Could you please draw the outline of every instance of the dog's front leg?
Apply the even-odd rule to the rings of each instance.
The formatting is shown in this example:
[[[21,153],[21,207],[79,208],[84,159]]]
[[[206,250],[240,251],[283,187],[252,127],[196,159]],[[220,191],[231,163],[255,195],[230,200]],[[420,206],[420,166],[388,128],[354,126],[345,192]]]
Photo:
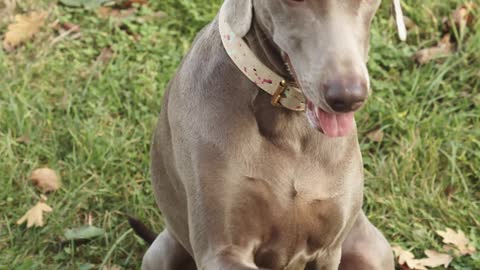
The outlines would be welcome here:
[[[394,270],[394,260],[392,251],[390,245],[380,231],[371,224],[363,212],[358,217],[356,223],[348,235],[342,246],[342,257],[339,269],[342,270]]]
[[[256,241],[258,242],[261,226],[253,226],[249,220],[256,220],[251,211],[252,207],[245,209],[239,206],[247,203],[238,199],[235,193],[239,190],[233,184],[238,183],[242,180],[231,174],[227,175],[219,175],[212,173],[219,168],[210,158],[209,166],[199,166],[203,168],[209,168],[207,173],[199,172],[199,177],[190,187],[189,202],[189,236],[195,261],[199,270],[259,270],[254,261],[253,255]]]
[[[246,262],[242,262],[241,258],[242,256],[230,250],[226,250],[218,254],[209,260],[203,265],[199,267],[199,270],[269,270],[264,268],[259,268],[253,264]]]

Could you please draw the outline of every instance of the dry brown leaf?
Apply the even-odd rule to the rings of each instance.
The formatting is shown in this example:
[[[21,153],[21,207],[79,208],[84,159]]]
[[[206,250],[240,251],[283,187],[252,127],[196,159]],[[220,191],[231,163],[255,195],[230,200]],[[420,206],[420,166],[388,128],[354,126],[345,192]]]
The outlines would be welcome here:
[[[97,12],[98,12],[99,17],[106,19],[110,17],[114,19],[121,20],[126,19],[130,17],[137,11],[135,8],[121,9],[114,8],[110,7],[100,7]]]
[[[452,12],[450,17],[444,17],[442,20],[443,28],[444,32],[452,32],[452,28],[455,27],[461,31],[464,31],[467,26],[469,27],[473,25],[475,21],[475,16],[474,12],[478,7],[478,5],[472,2],[468,2],[461,5],[456,9]]]
[[[40,28],[44,25],[48,13],[44,11],[37,12],[33,12],[27,15],[15,15],[15,22],[9,25],[3,41],[3,46],[6,51],[12,51],[16,47],[21,44],[31,39],[35,34],[39,32]]]
[[[453,259],[452,255],[440,253],[432,250],[425,250],[425,254],[427,255],[427,258],[421,259],[419,260],[422,265],[433,268],[438,267],[442,265],[443,265],[446,269]]]
[[[443,238],[443,243],[448,244],[453,244],[458,251],[459,251],[461,255],[471,255],[475,253],[476,251],[475,247],[471,244],[469,240],[464,233],[460,230],[457,232],[447,227],[445,231],[441,231],[439,230],[435,232]]]
[[[472,24],[474,20],[474,15],[472,11],[478,7],[477,4],[476,4],[472,2],[468,2],[458,7],[452,14],[452,18],[457,27],[463,28],[466,26],[472,25]]]
[[[27,228],[29,228],[33,226],[40,227],[44,226],[43,216],[43,212],[52,212],[53,210],[52,208],[45,203],[46,199],[46,197],[42,196],[42,198],[37,204],[27,211],[25,215],[20,218],[16,223],[19,225],[23,224],[26,220],[27,224]]]
[[[30,139],[28,135],[23,135],[17,138],[16,139],[15,141],[20,144],[26,144],[30,143]]]
[[[395,246],[391,248],[394,252],[398,262],[400,266],[404,265],[408,267],[408,269],[417,270],[428,270],[421,264],[420,260],[415,259],[415,256],[409,251],[407,251],[402,248],[398,246]]]
[[[43,193],[57,190],[60,186],[61,185],[59,176],[57,174],[54,170],[47,168],[41,168],[33,171],[30,177],[31,180],[33,184],[37,186]]]
[[[380,142],[382,141],[384,136],[384,132],[380,129],[376,129],[372,131],[371,131],[366,134],[367,138],[375,142]]]
[[[114,55],[114,51],[109,47],[104,47],[106,48],[103,48],[100,54],[97,58],[97,61],[102,63],[104,64],[108,64]]]
[[[426,48],[418,51],[415,55],[415,60],[420,64],[424,64],[429,62],[435,59],[443,57],[446,57],[450,55],[454,52],[454,45],[451,43],[449,34],[446,34],[440,41],[437,45],[437,46],[430,48]]]
[[[80,27],[79,25],[67,22],[65,22],[60,24],[61,29],[72,33],[76,33],[80,32]]]

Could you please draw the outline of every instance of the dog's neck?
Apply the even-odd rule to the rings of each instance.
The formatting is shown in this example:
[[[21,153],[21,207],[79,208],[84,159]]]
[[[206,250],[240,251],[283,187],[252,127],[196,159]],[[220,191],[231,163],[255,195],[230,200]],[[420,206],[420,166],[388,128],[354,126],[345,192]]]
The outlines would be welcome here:
[[[290,73],[287,68],[287,65],[282,57],[282,53],[280,49],[273,41],[256,19],[254,17],[251,28],[247,34],[244,38],[247,43],[252,51],[257,57],[260,61],[275,72],[289,81],[294,81]]]
[[[264,136],[268,137],[272,140],[282,140],[287,145],[289,144],[285,141],[297,141],[298,137],[298,130],[310,130],[306,118],[303,112],[292,111],[281,107],[276,107],[271,104],[271,95],[259,89],[254,95],[251,105],[260,131]],[[293,78],[288,70],[280,49],[276,46],[271,37],[267,34],[259,23],[254,19],[250,30],[244,38],[251,50],[262,63],[282,77],[293,82]]]

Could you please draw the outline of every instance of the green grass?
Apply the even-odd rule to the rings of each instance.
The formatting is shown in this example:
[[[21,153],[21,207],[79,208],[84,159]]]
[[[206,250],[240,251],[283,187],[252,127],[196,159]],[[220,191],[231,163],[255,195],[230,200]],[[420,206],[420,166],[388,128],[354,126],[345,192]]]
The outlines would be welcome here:
[[[62,7],[51,1],[18,1],[18,12],[40,9],[50,9],[49,24],[56,20],[79,24],[83,32],[78,39],[65,38],[51,46],[52,41],[58,34],[48,26],[31,42],[12,53],[0,52],[0,216],[0,269],[98,269],[103,263],[120,265],[125,269],[138,269],[146,245],[130,231],[123,213],[132,213],[159,231],[162,226],[161,216],[155,205],[149,181],[149,156],[150,138],[160,107],[163,90],[187,50],[196,32],[214,16],[221,0],[174,0],[152,1],[121,27],[113,20],[99,18],[94,11]],[[419,257],[424,249],[441,249],[442,243],[434,231],[448,227],[464,230],[480,249],[480,30],[480,22],[464,34],[458,52],[448,58],[419,67],[412,60],[412,54],[420,48],[433,45],[440,37],[441,18],[448,15],[462,0],[422,1],[404,0],[407,14],[419,27],[411,32],[407,43],[398,42],[386,0],[374,22],[370,66],[374,93],[367,106],[357,117],[366,171],[366,211],[371,220],[384,232],[391,243],[412,249]],[[28,179],[31,170],[41,166],[48,166],[60,172],[64,184],[61,190],[49,195],[48,203],[54,208],[53,213],[46,215],[46,227],[30,229],[14,224],[40,197]],[[84,225],[87,214],[92,214],[93,224],[106,230],[106,235],[82,245],[62,241],[63,229]],[[452,269],[480,269],[480,255],[455,259]],[[386,136],[381,142],[371,142],[364,134],[375,128],[381,128]],[[115,52],[108,63],[97,60],[102,50],[108,47]],[[166,12],[169,17],[159,20],[148,19],[148,15],[159,10]],[[30,142],[24,144],[16,140],[22,136],[28,136]],[[4,23],[0,28],[0,35],[7,30]]]

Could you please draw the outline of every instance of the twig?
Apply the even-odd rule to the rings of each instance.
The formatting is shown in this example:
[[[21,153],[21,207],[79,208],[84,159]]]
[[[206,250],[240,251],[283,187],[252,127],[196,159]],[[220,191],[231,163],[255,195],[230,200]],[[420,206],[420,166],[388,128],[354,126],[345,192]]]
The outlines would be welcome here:
[[[394,17],[395,17],[398,34],[399,37],[401,41],[406,41],[407,37],[407,31],[403,15],[403,13],[400,0],[393,0],[394,12]]]

